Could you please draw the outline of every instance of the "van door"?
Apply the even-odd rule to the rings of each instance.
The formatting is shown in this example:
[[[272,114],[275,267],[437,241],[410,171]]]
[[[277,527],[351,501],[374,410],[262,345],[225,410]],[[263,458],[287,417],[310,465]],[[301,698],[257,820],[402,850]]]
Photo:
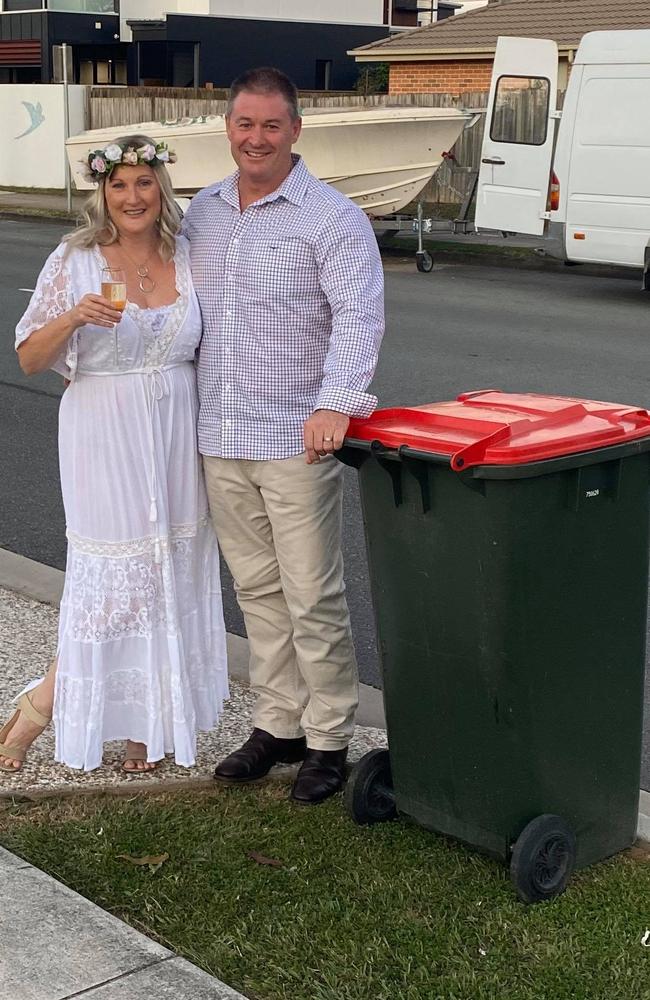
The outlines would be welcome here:
[[[539,235],[544,232],[545,215],[554,145],[555,120],[551,116],[556,111],[558,66],[558,45],[551,40],[499,37],[497,45],[485,126],[478,186],[475,223],[477,227]]]

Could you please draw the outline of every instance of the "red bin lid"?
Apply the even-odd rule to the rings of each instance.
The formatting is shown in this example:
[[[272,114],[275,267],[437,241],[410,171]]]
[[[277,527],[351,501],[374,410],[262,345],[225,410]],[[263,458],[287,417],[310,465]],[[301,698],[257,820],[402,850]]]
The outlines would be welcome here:
[[[368,419],[352,419],[347,434],[349,439],[373,442],[395,449],[405,446],[418,451],[450,456],[452,469],[459,471],[478,465],[520,465],[620,444],[650,436],[650,414],[647,410],[613,403],[544,395],[507,393],[493,390],[462,393],[456,400],[419,406],[379,409]]]

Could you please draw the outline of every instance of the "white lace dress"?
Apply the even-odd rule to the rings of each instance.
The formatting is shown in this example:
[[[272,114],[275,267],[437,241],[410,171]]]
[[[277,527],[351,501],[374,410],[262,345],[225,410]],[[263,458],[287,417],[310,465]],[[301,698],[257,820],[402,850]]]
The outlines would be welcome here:
[[[210,521],[196,438],[197,402],[194,357],[201,333],[200,311],[191,281],[187,242],[179,237],[175,258],[178,299],[172,306],[145,310],[129,302],[116,331],[88,325],[77,330],[53,368],[72,382],[63,394],[59,415],[59,456],[68,541],[67,567],[60,619],[54,715],[57,761],[88,771],[100,765],[104,741],[128,738],[146,744],[151,762],[173,752],[177,764],[190,767],[195,761],[197,731],[213,729],[228,693],[225,641],[216,539]],[[16,344],[73,306],[88,292],[99,293],[104,259],[99,250],[66,250],[62,244],[48,257],[30,304],[16,331]]]

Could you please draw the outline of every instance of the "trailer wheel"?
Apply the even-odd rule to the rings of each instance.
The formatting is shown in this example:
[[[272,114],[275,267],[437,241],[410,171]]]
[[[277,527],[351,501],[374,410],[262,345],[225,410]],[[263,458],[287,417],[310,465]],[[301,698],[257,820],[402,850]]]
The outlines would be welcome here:
[[[551,899],[564,891],[569,881],[575,864],[576,852],[575,836],[566,822],[559,816],[544,814],[533,819],[524,829],[517,840],[513,850],[510,868],[511,878],[520,900],[526,903],[533,903]]]
[[[432,271],[434,264],[432,256],[426,251],[416,252],[416,265],[419,272],[428,273]]]
[[[369,825],[394,819],[397,813],[395,804],[389,754],[387,749],[375,749],[364,755],[352,770],[345,787],[344,800],[346,811],[357,824]]]

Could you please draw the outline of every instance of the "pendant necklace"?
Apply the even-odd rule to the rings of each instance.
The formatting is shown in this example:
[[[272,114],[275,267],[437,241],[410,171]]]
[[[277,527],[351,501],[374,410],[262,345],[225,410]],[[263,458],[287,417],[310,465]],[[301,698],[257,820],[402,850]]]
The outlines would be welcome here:
[[[139,287],[143,294],[150,294],[156,289],[156,282],[150,277],[149,273],[148,264],[156,250],[152,252],[143,264],[138,265],[130,256],[120,242],[120,247],[127,258],[136,269],[136,272],[139,278]]]

